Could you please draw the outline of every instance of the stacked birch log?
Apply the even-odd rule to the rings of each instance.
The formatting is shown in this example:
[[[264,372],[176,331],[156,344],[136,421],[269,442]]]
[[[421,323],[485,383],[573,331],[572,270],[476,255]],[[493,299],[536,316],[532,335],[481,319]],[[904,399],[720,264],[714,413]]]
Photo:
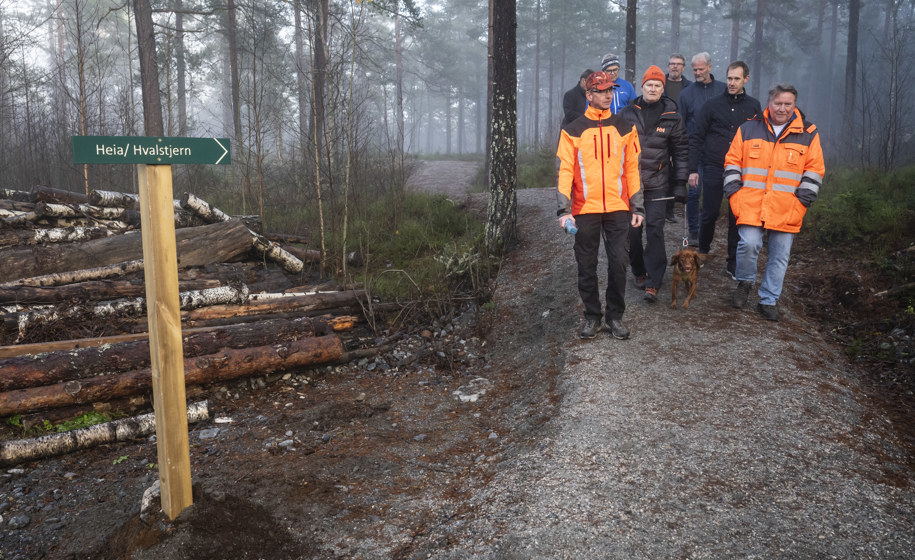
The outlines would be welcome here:
[[[113,404],[147,401],[151,382],[138,196],[97,190],[87,196],[37,186],[29,192],[0,190],[0,417],[38,415],[58,421]],[[315,257],[313,252],[286,248],[260,233],[257,217],[233,218],[190,193],[174,203],[186,385],[190,387],[345,360],[354,355],[345,351],[341,335],[361,319],[366,293],[357,287],[320,291],[304,282],[305,260]]]

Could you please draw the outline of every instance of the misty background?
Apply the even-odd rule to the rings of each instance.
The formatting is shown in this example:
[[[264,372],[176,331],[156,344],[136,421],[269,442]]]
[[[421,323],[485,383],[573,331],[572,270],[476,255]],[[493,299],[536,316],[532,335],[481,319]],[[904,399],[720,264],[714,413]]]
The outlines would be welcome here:
[[[211,194],[235,212],[311,202],[321,188],[333,199],[345,186],[354,195],[378,196],[402,187],[411,156],[466,157],[486,152],[489,3],[475,0],[427,1],[234,0],[228,1],[152,0],[165,130],[167,136],[226,137],[232,139],[232,167],[176,166],[175,188]],[[724,81],[726,64],[740,58],[752,68],[748,91],[765,105],[766,90],[776,82],[792,82],[800,92],[798,105],[820,129],[828,162],[851,166],[890,169],[913,161],[911,68],[915,1],[799,0],[673,1],[517,0],[518,143],[520,151],[554,151],[560,122],[562,97],[585,68],[598,69],[602,55],[614,51],[623,62],[622,75],[637,85],[649,64],[665,69],[669,54],[679,52],[687,58],[686,78],[693,79],[688,60],[701,50],[711,53],[714,78]],[[27,189],[39,184],[69,190],[103,189],[136,192],[132,166],[85,166],[72,164],[71,135],[145,135],[132,1],[99,0],[1,0],[0,5],[0,174],[3,188]],[[627,14],[635,32],[635,64],[627,64],[626,41]]]

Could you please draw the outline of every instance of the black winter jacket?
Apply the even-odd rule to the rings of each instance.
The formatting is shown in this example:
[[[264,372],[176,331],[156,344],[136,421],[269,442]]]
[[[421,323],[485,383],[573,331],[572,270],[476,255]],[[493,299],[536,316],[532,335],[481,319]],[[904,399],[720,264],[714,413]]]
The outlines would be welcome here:
[[[645,130],[642,108],[645,100],[640,96],[620,111],[620,115],[636,127],[642,151],[640,157],[640,173],[644,191],[667,191],[671,172],[675,181],[687,182],[688,176],[688,157],[689,141],[682,118],[677,111],[677,103],[663,95],[659,101],[663,106],[662,113],[656,126],[651,130]]]
[[[718,167],[723,168],[725,157],[740,125],[762,113],[759,101],[743,92],[733,96],[726,91],[722,94],[712,98],[703,105],[695,121],[693,133],[690,137],[689,169],[691,173],[698,172],[700,163],[704,166]]]

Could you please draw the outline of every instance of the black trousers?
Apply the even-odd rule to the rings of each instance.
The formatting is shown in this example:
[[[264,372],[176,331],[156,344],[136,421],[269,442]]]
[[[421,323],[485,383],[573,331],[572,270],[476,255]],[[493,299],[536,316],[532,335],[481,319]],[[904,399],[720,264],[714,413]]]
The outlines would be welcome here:
[[[668,264],[665,243],[664,231],[667,201],[654,201],[654,197],[660,198],[664,197],[663,191],[651,191],[645,193],[645,208],[646,214],[643,226],[636,228],[630,226],[629,237],[629,245],[630,263],[634,276],[647,275],[646,288],[660,289]],[[646,240],[644,247],[642,243],[642,232],[644,228]]]
[[[627,211],[593,214],[580,214],[575,216],[578,232],[575,238],[574,250],[578,267],[578,289],[585,308],[584,315],[586,319],[599,319],[604,315],[607,321],[621,319],[625,309],[625,293],[626,271],[628,260],[628,237],[630,217]],[[602,312],[597,271],[598,257],[601,239],[603,239],[607,257],[608,277],[606,292],[606,311]]]
[[[702,203],[699,239],[699,253],[708,253],[713,239],[717,220],[720,214],[720,209],[724,199],[723,192],[723,168],[706,166],[703,169],[703,182]],[[734,273],[736,264],[736,253],[739,235],[735,217],[728,204],[727,258],[726,269]]]

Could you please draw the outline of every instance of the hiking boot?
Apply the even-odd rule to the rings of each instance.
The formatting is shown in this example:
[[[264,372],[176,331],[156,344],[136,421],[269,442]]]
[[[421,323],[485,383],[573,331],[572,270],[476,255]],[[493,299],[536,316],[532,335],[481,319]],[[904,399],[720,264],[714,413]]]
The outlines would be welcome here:
[[[584,325],[581,329],[579,333],[580,338],[585,339],[591,339],[595,338],[600,328],[600,319],[586,319]]]
[[[744,308],[748,300],[749,294],[752,284],[751,282],[743,281],[739,281],[737,286],[732,296],[732,307],[739,309]]]
[[[635,283],[636,287],[640,289],[644,289],[647,280],[647,276],[644,274],[640,275],[635,276]]]
[[[758,303],[757,306],[757,311],[761,314],[763,318],[769,321],[779,321],[779,314],[776,305],[769,305]]]
[[[669,213],[666,217],[666,221],[669,223],[673,224],[678,223],[678,219],[674,213]]]
[[[699,231],[690,231],[688,235],[688,245],[694,247],[698,247],[699,243],[698,241]]]
[[[724,272],[725,276],[729,277],[732,281],[737,281],[736,275],[734,271],[728,268],[726,268]]]
[[[644,301],[648,303],[655,303],[657,300],[657,289],[649,287],[645,289]]]
[[[622,340],[624,340],[628,338],[630,334],[630,329],[624,325],[620,319],[613,319],[609,321],[608,326],[613,337]]]

